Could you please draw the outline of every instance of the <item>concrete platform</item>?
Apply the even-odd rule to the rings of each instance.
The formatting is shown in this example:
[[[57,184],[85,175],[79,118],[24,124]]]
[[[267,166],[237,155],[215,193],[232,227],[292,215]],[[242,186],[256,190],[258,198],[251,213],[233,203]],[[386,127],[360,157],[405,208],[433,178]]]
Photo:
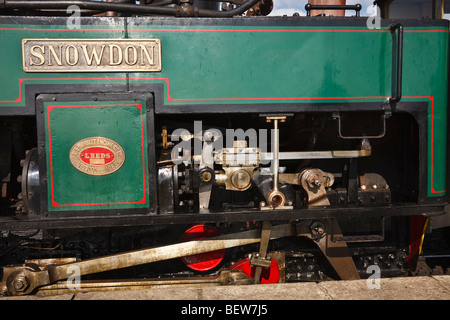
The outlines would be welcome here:
[[[46,296],[1,297],[0,300],[160,300],[201,301],[212,301],[225,300],[229,301],[248,300],[331,300],[450,300],[450,275],[435,276],[380,279],[380,288],[369,289],[367,280],[343,281],[328,281],[317,283],[295,283],[287,284],[207,287],[199,288],[194,287],[176,288],[163,288],[140,290],[124,290],[108,292],[95,292]]]

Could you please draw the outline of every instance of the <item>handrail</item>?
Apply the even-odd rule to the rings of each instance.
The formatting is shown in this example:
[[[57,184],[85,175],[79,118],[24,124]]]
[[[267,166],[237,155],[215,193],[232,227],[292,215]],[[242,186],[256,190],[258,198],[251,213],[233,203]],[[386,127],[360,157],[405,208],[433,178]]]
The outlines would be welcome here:
[[[393,91],[392,97],[388,100],[392,103],[397,103],[401,100],[402,96],[402,87],[403,53],[403,27],[400,23],[395,25],[390,25],[390,29],[392,33],[395,33],[398,28],[397,46],[397,50],[392,52],[397,56],[393,56],[393,61],[396,60],[396,89],[395,96]]]
[[[356,14],[357,18],[358,17],[360,16],[360,12],[362,8],[361,4],[351,5],[313,5],[309,3],[305,5],[305,9],[307,13],[307,16],[311,16],[311,10],[355,10]]]

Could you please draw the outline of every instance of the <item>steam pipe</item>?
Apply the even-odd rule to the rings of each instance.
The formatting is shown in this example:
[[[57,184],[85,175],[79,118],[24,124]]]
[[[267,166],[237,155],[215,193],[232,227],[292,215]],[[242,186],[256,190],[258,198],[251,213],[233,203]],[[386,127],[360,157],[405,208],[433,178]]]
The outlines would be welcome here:
[[[205,9],[201,9],[187,5],[168,7],[163,7],[147,5],[141,5],[124,3],[104,2],[80,0],[65,0],[61,1],[53,0],[0,0],[0,9],[25,9],[29,10],[38,9],[65,9],[72,5],[78,6],[81,9],[107,11],[113,11],[135,13],[155,14],[166,15],[180,16],[219,17],[230,17],[241,14],[256,4],[260,0],[248,0],[238,7],[228,11],[218,11]]]

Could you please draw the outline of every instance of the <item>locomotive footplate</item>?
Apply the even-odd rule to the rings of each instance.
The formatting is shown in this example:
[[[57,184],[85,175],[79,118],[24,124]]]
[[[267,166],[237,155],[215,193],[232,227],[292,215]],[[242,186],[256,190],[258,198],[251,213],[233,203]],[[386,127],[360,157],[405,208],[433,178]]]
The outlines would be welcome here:
[[[41,269],[36,265],[27,265],[9,266],[3,268],[3,277],[0,283],[0,293],[7,295],[23,295],[33,293],[37,288],[48,286],[71,277],[75,273],[80,276],[155,262],[229,248],[237,247],[260,242],[269,240],[263,237],[263,230],[256,229],[247,231],[235,233],[199,240],[185,242],[153,248],[138,250],[95,258],[59,265],[51,265]],[[276,225],[270,229],[270,240],[292,236],[301,236],[314,240],[342,280],[359,279],[358,272],[344,242],[331,244],[327,231],[333,223],[333,231],[337,230],[336,221],[330,221],[320,222],[320,228],[314,227],[319,223],[313,224],[309,220],[305,221]],[[207,283],[231,284],[236,282],[231,280],[221,281],[221,275],[217,278],[210,278]],[[257,283],[259,279],[248,281],[242,276],[234,273],[235,278],[242,283]],[[227,279],[232,278],[231,273]],[[182,280],[177,284],[183,284]],[[268,229],[267,224],[264,229]]]
[[[262,211],[255,209],[245,209],[229,211],[220,211],[216,212],[211,210],[207,213],[198,214],[192,213],[155,215],[133,214],[109,216],[107,220],[101,215],[66,217],[38,217],[24,216],[19,218],[15,217],[3,217],[0,223],[0,230],[24,230],[51,229],[97,227],[110,227],[128,225],[152,225],[198,223],[238,222],[247,221],[262,221],[266,220],[279,221],[297,219],[323,219],[343,217],[357,217],[361,215],[378,217],[399,216],[426,216],[430,217],[445,214],[445,204],[438,203],[434,204],[393,204],[381,205],[374,207],[362,207],[357,205],[316,207],[288,210],[278,209],[275,216],[274,211]]]

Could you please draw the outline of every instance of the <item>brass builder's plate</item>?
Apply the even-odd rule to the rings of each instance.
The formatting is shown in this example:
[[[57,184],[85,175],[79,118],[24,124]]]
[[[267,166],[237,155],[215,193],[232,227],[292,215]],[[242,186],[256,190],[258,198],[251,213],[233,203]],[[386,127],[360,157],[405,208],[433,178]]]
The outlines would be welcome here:
[[[125,154],[123,148],[116,142],[110,139],[102,137],[89,137],[75,143],[71,149],[69,157],[72,164],[76,169],[89,175],[106,175],[117,171],[123,164],[125,160]]]
[[[23,68],[25,72],[157,72],[161,71],[161,44],[159,39],[136,39],[132,40],[126,39],[22,39],[23,57]]]

